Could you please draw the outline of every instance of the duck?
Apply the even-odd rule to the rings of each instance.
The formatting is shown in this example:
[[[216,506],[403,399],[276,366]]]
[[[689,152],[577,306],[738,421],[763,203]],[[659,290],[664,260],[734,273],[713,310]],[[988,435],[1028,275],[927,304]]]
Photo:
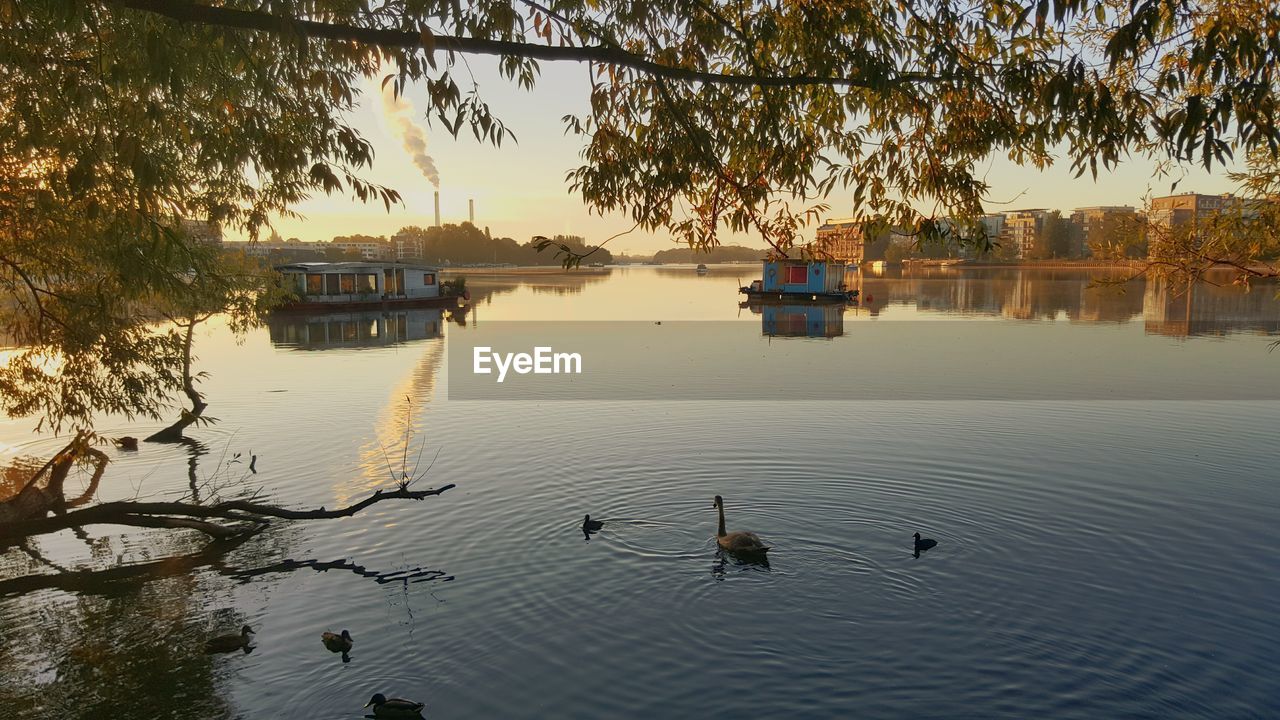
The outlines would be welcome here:
[[[351,650],[354,643],[353,639],[348,630],[344,629],[341,634],[337,634],[327,631],[322,633],[322,642],[327,649],[333,652],[340,652],[345,653]]]
[[[411,718],[420,717],[425,704],[403,699],[395,698],[388,699],[381,692],[373,695],[371,700],[363,707],[367,708],[372,707],[374,716],[380,718]]]
[[[762,554],[771,549],[754,533],[746,531],[738,531],[726,534],[723,504],[723,498],[719,495],[715,495],[712,506],[719,510],[719,523],[717,533],[717,544],[723,549],[732,553],[749,554]]]
[[[929,538],[921,538],[920,534],[917,531],[914,535],[914,551],[917,555],[921,552],[932,548],[937,545],[937,541]]]
[[[136,437],[128,436],[123,436],[115,439],[114,441],[122,450],[131,451],[136,451],[139,449],[138,440]]]
[[[255,633],[249,625],[243,625],[240,634],[232,634],[219,636],[209,639],[205,645],[205,653],[226,653],[241,650],[247,654],[251,651],[249,636]]]
[[[593,532],[598,531],[603,528],[604,523],[603,521],[593,520],[592,521],[588,513],[584,518],[582,525],[583,532]]]

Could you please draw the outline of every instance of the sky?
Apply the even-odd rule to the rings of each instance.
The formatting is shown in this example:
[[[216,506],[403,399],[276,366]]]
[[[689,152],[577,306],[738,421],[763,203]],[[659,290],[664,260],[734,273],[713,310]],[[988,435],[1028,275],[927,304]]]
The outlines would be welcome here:
[[[531,92],[501,78],[494,58],[472,57],[455,69],[455,79],[463,90],[468,68],[479,84],[481,95],[518,139],[499,148],[477,141],[466,127],[455,140],[439,123],[429,127],[422,118],[427,99],[422,86],[410,86],[405,96],[426,135],[427,149],[439,174],[442,222],[455,224],[468,219],[468,199],[475,199],[477,226],[524,243],[535,235],[575,234],[595,243],[628,230],[632,223],[621,213],[605,216],[592,213],[570,189],[565,174],[579,166],[583,140],[565,133],[561,117],[585,110],[588,100],[587,65],[575,63],[543,63],[540,79]],[[376,81],[368,81],[361,107],[348,119],[375,147],[375,165],[363,173],[366,179],[395,188],[405,201],[388,212],[380,202],[365,204],[343,195],[318,196],[295,207],[303,219],[277,218],[274,226],[282,237],[322,242],[342,234],[390,235],[406,225],[430,226],[434,223],[433,187],[402,143],[398,120],[386,114]],[[1171,178],[1154,178],[1151,162],[1137,158],[1097,177],[1073,178],[1065,161],[1043,172],[993,158],[986,176],[992,188],[988,211],[1039,207],[1064,210],[1091,205],[1143,205],[1144,197],[1170,194]],[[1224,193],[1234,188],[1223,167],[1210,174],[1195,167],[1186,170],[1175,192]],[[675,246],[669,236],[632,232],[612,240],[608,246],[613,252],[649,253]],[[827,199],[832,218],[851,216],[851,193],[839,191]],[[757,237],[724,233],[722,243],[764,247]]]

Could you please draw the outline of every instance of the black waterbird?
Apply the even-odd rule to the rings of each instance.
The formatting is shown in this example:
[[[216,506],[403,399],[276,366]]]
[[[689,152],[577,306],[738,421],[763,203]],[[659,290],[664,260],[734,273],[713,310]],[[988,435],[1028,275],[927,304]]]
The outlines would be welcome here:
[[[914,535],[914,548],[913,555],[918,558],[920,553],[928,550],[934,547],[938,544],[936,540],[929,538],[921,538],[920,534],[917,531]]]
[[[395,698],[388,699],[381,692],[373,695],[371,700],[363,707],[367,708],[372,707],[374,716],[380,718],[413,718],[420,717],[425,704],[403,699]]]

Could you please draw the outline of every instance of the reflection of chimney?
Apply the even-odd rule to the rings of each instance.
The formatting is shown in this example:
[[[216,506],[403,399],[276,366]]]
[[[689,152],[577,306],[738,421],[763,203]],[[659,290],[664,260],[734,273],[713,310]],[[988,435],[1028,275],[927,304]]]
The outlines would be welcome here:
[[[473,225],[475,221],[475,210],[474,199],[469,199],[469,220]]]
[[[440,196],[439,191],[436,191],[434,195],[435,223],[436,228],[441,226],[440,207]]]

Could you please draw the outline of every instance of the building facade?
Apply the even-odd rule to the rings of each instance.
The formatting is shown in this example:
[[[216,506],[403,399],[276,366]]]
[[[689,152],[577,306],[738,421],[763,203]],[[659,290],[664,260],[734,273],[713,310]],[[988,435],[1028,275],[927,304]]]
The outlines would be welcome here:
[[[332,248],[358,254],[362,259],[375,261],[396,259],[394,255],[394,250],[389,242],[367,241],[335,240],[330,243]]]
[[[1093,255],[1093,248],[1121,248],[1137,236],[1144,217],[1132,206],[1094,206],[1074,209],[1070,217],[1071,223],[1076,226],[1081,243],[1080,254],[1083,258]]]
[[[412,235],[395,235],[391,240],[391,251],[393,255],[392,259],[399,261],[417,261],[423,258],[425,249],[423,238]]]
[[[313,256],[323,256],[326,250],[331,247],[330,243],[324,242],[309,242],[297,240],[263,241],[223,241],[222,246],[225,250],[238,251],[250,257],[266,257],[274,255],[308,257]]]
[[[1151,203],[1151,235],[1148,245],[1149,255],[1155,257],[1171,251],[1170,244],[1176,245],[1183,242],[1198,243],[1197,237],[1202,223],[1216,214],[1240,210],[1243,204],[1241,199],[1230,194],[1210,195],[1189,192],[1181,194],[1154,198]]]
[[[1004,223],[999,237],[1001,244],[1011,249],[1014,258],[1026,258],[1030,253],[1038,239],[1043,228],[1045,220],[1049,215],[1049,211],[1045,209],[1025,209],[1011,211],[1004,213]]]
[[[1152,199],[1151,222],[1165,228],[1179,227],[1189,224],[1194,225],[1198,219],[1216,212],[1234,209],[1240,207],[1240,200],[1231,194],[1208,195],[1190,192],[1182,194],[1161,197]]]
[[[865,248],[862,222],[852,219],[840,219],[838,220],[829,220],[817,229],[815,246],[819,251],[827,254],[834,260],[846,263],[859,263],[863,261]]]

